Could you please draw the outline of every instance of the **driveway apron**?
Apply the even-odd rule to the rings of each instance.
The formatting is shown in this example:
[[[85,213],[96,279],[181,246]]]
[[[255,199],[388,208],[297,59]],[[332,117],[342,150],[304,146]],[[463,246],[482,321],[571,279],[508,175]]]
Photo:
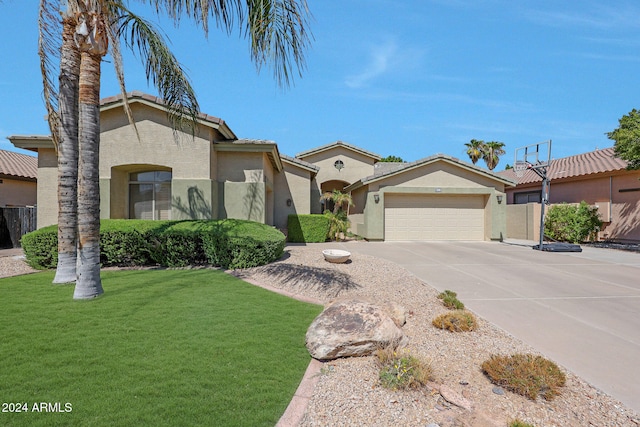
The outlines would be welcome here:
[[[640,413],[640,254],[615,250],[583,247],[583,253],[554,253],[531,250],[533,242],[507,241],[502,243],[492,242],[430,242],[338,243],[332,246],[353,252],[370,255],[395,262],[438,290],[450,289],[458,293],[458,298],[472,311],[521,340],[636,411]]]

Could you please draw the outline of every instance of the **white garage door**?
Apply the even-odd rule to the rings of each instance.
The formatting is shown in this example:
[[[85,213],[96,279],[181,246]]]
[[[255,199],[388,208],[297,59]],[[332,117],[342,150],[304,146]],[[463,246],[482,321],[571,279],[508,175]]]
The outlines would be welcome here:
[[[466,195],[455,196],[447,195],[417,195],[413,194],[401,195],[386,194],[385,199],[385,240],[391,241],[406,240],[484,240],[484,196]]]

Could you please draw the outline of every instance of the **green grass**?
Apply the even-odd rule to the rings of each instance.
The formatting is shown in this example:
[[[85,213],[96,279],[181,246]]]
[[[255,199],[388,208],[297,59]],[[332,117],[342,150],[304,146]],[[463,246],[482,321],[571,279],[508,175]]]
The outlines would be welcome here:
[[[305,330],[321,310],[320,306],[301,303],[255,287],[217,270],[173,270],[139,271],[102,272],[105,295],[93,301],[72,301],[73,286],[51,286],[52,272],[0,279],[0,397],[2,402],[28,402],[30,411],[36,402],[70,403],[73,411],[65,413],[0,413],[0,425],[23,426],[96,426],[175,425],[274,426],[288,405],[310,360],[304,341]]]

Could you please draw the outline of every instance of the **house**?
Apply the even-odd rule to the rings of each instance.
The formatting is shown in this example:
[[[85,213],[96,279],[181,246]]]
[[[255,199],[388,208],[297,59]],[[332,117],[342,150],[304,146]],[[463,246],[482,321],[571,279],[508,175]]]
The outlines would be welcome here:
[[[615,156],[612,147],[560,159],[552,160],[547,170],[547,175],[550,180],[549,204],[586,202],[597,207],[604,225],[599,234],[599,239],[621,241],[640,241],[640,170],[626,170],[627,162]],[[508,217],[508,237],[522,237],[523,219],[531,217],[528,221],[530,234],[537,235],[539,231],[539,204],[541,200],[541,178],[531,170],[527,171],[522,178],[517,178],[512,169],[499,173],[504,177],[517,182],[516,186],[507,189]],[[528,216],[524,213],[527,208],[530,212]],[[538,204],[527,207],[524,204]],[[534,226],[537,231],[530,231]],[[516,219],[520,224],[513,223]]]
[[[338,141],[300,153],[293,157],[282,154],[274,141],[239,138],[222,119],[200,113],[195,136],[172,132],[166,117],[166,107],[161,99],[137,91],[126,95],[134,117],[139,137],[124,115],[122,96],[106,98],[101,103],[100,194],[102,218],[188,219],[229,218],[251,219],[286,230],[288,214],[322,213],[325,207],[320,200],[322,193],[338,190],[352,193],[355,203],[349,213],[355,233],[372,240],[411,240],[422,239],[493,240],[502,238],[506,231],[506,207],[501,202],[507,187],[514,185],[511,180],[448,156],[436,155],[413,163],[381,164],[379,155],[342,141]],[[43,226],[57,222],[56,183],[57,172],[56,155],[50,136],[11,136],[11,140],[15,146],[38,152],[38,225]],[[407,229],[420,230],[407,234]]]
[[[37,157],[4,150],[0,150],[0,207],[17,207],[34,206],[36,203],[37,181]]]

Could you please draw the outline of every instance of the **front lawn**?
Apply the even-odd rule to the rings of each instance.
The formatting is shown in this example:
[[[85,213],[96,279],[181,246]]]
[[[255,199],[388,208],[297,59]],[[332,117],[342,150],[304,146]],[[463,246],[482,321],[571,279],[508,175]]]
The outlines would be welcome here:
[[[0,415],[0,425],[23,426],[141,426],[146,425],[205,426],[274,426],[288,405],[311,358],[303,343],[306,330],[322,307],[295,301],[253,286],[220,271],[202,269],[198,270],[110,271],[101,273],[105,295],[92,301],[73,301],[73,286],[52,285],[53,272],[0,279],[0,396],[3,406]],[[17,402],[29,412],[11,413],[3,411],[17,409]],[[32,412],[36,409],[44,408],[48,412]]]

